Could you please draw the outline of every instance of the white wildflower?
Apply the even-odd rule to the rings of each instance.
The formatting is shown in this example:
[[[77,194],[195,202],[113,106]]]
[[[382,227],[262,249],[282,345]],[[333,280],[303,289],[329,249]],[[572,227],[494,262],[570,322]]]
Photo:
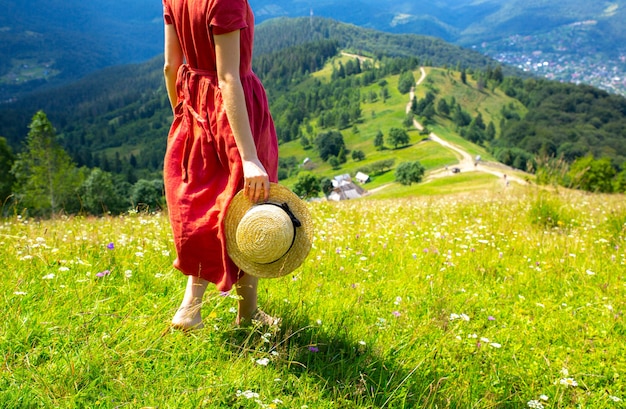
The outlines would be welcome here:
[[[470,321],[470,317],[464,313],[460,314],[455,313],[451,313],[449,318],[451,322],[452,321],[459,319],[468,322]]]
[[[575,387],[579,385],[578,384],[573,378],[565,378],[560,380],[560,384],[563,385]]]
[[[259,398],[259,394],[250,390],[247,390],[242,392],[241,390],[237,390],[236,395],[237,397],[241,397],[242,396],[248,399]]]
[[[270,361],[269,358],[263,358],[256,360],[257,365],[266,366],[268,365]]]

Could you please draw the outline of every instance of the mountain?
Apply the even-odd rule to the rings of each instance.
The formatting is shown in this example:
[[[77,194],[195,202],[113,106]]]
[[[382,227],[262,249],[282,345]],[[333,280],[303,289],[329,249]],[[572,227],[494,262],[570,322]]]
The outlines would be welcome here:
[[[420,116],[438,114],[440,100],[447,99],[449,114],[440,115],[447,129],[493,150],[500,148],[503,162],[521,167],[535,155],[563,155],[569,162],[592,151],[596,156],[610,157],[618,167],[626,160],[626,99],[593,88],[523,77],[521,72],[509,67],[503,67],[478,52],[456,46],[435,38],[406,34],[390,34],[321,18],[274,19],[259,25],[257,36],[258,46],[253,66],[266,87],[278,133],[282,143],[316,137],[315,127],[344,129],[380,120],[383,112],[392,112],[397,121],[402,122],[403,109],[390,111],[384,104],[365,118],[360,104],[377,99],[393,80],[386,78],[420,66],[439,67],[440,75],[449,79],[440,86],[436,81],[437,76],[429,77],[425,87],[436,96],[419,108]],[[165,146],[164,139],[171,120],[171,110],[163,86],[161,55],[146,63],[110,67],[64,87],[38,92],[10,104],[0,105],[0,135],[6,137],[12,147],[17,151],[27,131],[28,124],[36,110],[43,109],[57,129],[65,147],[79,165],[98,166],[118,173],[132,163],[134,170],[149,175],[160,170]],[[355,83],[340,85],[352,93],[341,96],[339,82],[326,85],[326,81],[344,79]],[[490,105],[481,111],[476,104],[488,100]],[[485,134],[488,122],[493,122],[492,130]],[[500,134],[496,141],[494,131]]]
[[[429,35],[465,47],[472,48],[499,61],[539,75],[570,82],[581,82],[626,95],[626,4],[626,0],[603,2],[572,0],[553,2],[546,0],[450,0],[419,1],[364,0],[250,0],[259,24],[278,17],[320,16],[389,33]],[[142,0],[85,2],[78,0],[31,0],[27,2],[0,0],[0,86],[0,101],[10,101],[33,90],[51,87],[78,79],[89,73],[108,66],[144,61],[162,52],[162,9],[159,0]]]
[[[355,0],[338,2],[334,0],[304,0],[296,2],[288,0],[254,0],[253,4],[258,22],[277,17],[292,17],[312,15],[327,17],[364,27],[374,28],[386,32],[430,35],[442,38],[446,41],[468,46],[487,41],[498,40],[511,35],[534,35],[550,32],[560,27],[583,21],[594,20],[599,22],[598,31],[614,41],[612,45],[623,43],[626,38],[626,28],[623,24],[626,11],[626,0],[619,0],[608,2],[592,2],[584,0],[566,0],[558,2],[543,0],[446,0],[428,1],[362,0]]]
[[[80,80],[61,87],[35,92],[10,104],[0,105],[0,136],[5,137],[14,148],[18,149],[31,118],[36,110],[43,109],[59,130],[72,136],[65,136],[72,149],[86,148],[97,151],[131,145],[155,138],[163,127],[167,127],[170,113],[166,95],[162,90],[162,56],[157,56],[145,63],[109,67],[86,76]],[[495,61],[477,52],[453,45],[437,38],[406,34],[396,35],[359,27],[321,18],[287,18],[268,21],[260,25],[256,32],[255,71],[264,72],[260,65],[276,66],[275,58],[281,60],[291,58],[287,55],[296,47],[317,41],[337,41],[335,47],[380,58],[387,57],[419,58],[425,65],[446,66],[483,70],[498,65]],[[503,66],[503,74],[521,76],[523,72]],[[278,86],[267,86],[270,97],[281,93]],[[137,125],[138,120],[150,118],[150,123]],[[152,155],[155,161],[163,154],[160,150]],[[122,125],[127,128],[132,127],[133,131],[118,131]],[[151,116],[156,110],[159,114],[158,120]]]
[[[157,0],[135,0],[124,2],[105,0],[96,2],[73,0],[38,0],[20,1],[0,0],[0,97],[0,101],[9,101],[32,90],[51,87],[73,81],[102,68],[114,65],[145,61],[162,52],[162,8]]]
[[[338,173],[366,172],[375,178],[377,184],[392,182],[395,166],[403,162],[419,160],[427,170],[442,169],[457,162],[454,154],[423,139],[432,131],[461,146],[472,156],[526,170],[532,169],[542,181],[571,185],[569,165],[588,155],[578,166],[603,171],[603,188],[623,192],[626,187],[626,99],[591,87],[517,76],[511,68],[498,66],[494,61],[474,51],[461,48],[431,37],[390,34],[324,19],[308,18],[274,19],[260,26],[257,33],[260,46],[254,62],[254,69],[266,87],[280,143],[280,180],[293,187],[300,179],[300,165],[305,162],[316,178],[331,177]],[[12,103],[0,106],[0,135],[6,136],[16,152],[20,150],[30,119],[37,110],[43,109],[57,131],[58,140],[86,177],[102,170],[113,175],[120,198],[132,197],[135,187],[143,189],[147,183],[155,190],[160,183],[166,139],[172,113],[163,85],[161,55],[147,62],[107,68],[66,86],[38,92]],[[408,142],[402,142],[398,133],[410,126],[415,117],[428,128],[424,132],[410,131]],[[409,95],[420,72],[422,76],[413,100]]]
[[[275,18],[313,15],[333,18],[344,22],[392,33],[410,33],[434,36],[464,47],[472,48],[501,62],[540,76],[561,81],[589,84],[613,93],[626,95],[626,0],[603,2],[580,0],[565,0],[557,2],[546,0],[462,0],[406,1],[376,0],[323,1],[304,0],[296,2],[285,0],[255,0],[256,13],[260,20]]]

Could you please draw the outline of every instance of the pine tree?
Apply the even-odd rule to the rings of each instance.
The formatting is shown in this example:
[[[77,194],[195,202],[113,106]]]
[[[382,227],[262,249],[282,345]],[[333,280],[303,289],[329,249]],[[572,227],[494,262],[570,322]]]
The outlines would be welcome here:
[[[346,150],[344,146],[342,146],[339,151],[337,158],[338,159],[340,164],[346,163],[347,161],[347,155]]]
[[[398,89],[400,93],[404,94],[409,93],[411,89],[415,84],[415,79],[412,72],[410,71],[405,71],[400,75],[398,83]]]
[[[438,102],[437,107],[437,111],[439,115],[447,117],[450,113],[450,108],[448,104],[445,99],[441,98]]]
[[[374,146],[375,146],[377,150],[382,150],[384,147],[384,136],[381,130],[378,130],[374,140]]]
[[[0,137],[0,206],[1,208],[4,202],[11,194],[13,185],[15,181],[14,176],[10,172],[15,159],[11,149],[5,138]]]
[[[26,139],[26,145],[24,151],[19,153],[11,171],[16,179],[14,191],[20,207],[28,209],[29,215],[36,216],[47,216],[58,213],[62,210],[72,213],[80,210],[76,192],[82,181],[82,176],[69,156],[57,141],[55,130],[43,111],[39,111],[34,116],[29,126],[30,130]]]

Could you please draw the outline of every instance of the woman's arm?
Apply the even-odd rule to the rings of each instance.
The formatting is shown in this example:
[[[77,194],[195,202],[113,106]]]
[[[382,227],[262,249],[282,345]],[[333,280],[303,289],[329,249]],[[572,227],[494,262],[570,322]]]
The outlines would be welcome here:
[[[238,30],[221,35],[214,35],[217,72],[219,84],[227,116],[242,160],[244,176],[244,193],[254,202],[258,201],[262,193],[265,200],[269,198],[269,177],[266,170],[259,160],[250,125],[244,93],[239,73],[240,55],[240,31]]]
[[[164,29],[165,35],[164,60],[164,72],[165,82],[169,100],[173,110],[176,105],[177,105],[178,101],[176,86],[177,74],[179,68],[182,64],[184,59],[182,50],[175,28],[173,24],[166,24]]]

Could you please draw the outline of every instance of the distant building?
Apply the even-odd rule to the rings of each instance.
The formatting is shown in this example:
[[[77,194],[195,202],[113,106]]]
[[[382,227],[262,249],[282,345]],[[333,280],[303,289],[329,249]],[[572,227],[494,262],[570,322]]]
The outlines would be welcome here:
[[[357,174],[355,176],[356,181],[362,184],[364,184],[370,181],[370,179],[369,175],[365,174],[362,172],[357,172]]]
[[[303,160],[302,167],[306,170],[312,170],[316,168],[317,167],[315,163],[308,157]]]
[[[338,175],[333,178],[332,182],[334,187],[337,187],[341,185],[342,183],[346,182],[350,182],[353,180],[352,179],[349,174],[341,174],[343,175]]]
[[[337,201],[353,199],[359,198],[367,194],[367,191],[353,182],[349,174],[342,174],[334,177],[332,181],[333,187],[333,191],[328,195],[328,200]]]

